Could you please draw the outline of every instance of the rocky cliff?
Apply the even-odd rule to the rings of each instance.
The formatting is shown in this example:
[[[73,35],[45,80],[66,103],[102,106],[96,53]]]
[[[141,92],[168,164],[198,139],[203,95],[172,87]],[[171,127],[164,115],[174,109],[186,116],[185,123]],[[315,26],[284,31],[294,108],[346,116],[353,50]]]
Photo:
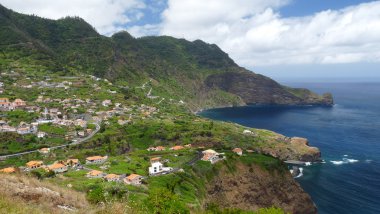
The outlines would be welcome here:
[[[238,208],[244,210],[249,210],[254,211],[260,208],[273,206],[281,208],[287,212],[295,214],[314,214],[318,212],[315,205],[308,194],[304,192],[300,186],[287,171],[283,172],[274,171],[270,172],[256,165],[248,165],[241,163],[236,163],[236,170],[232,172],[226,167],[221,168],[218,175],[208,184],[207,191],[207,204],[216,204],[222,208]]]

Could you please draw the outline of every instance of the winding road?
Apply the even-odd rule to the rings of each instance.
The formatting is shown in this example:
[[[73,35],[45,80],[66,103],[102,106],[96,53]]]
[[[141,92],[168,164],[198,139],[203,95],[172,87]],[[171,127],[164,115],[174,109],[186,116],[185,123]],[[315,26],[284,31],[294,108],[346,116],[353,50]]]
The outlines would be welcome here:
[[[63,148],[72,145],[78,145],[90,139],[98,132],[99,132],[100,128],[99,122],[97,123],[93,123],[96,127],[94,131],[89,135],[83,138],[79,138],[74,140],[70,143],[62,145],[50,147],[49,149],[51,150]],[[35,149],[37,150],[34,150],[23,152],[13,154],[5,155],[0,156],[0,160],[4,160],[11,157],[15,157],[24,155],[34,153],[39,151],[39,149]]]

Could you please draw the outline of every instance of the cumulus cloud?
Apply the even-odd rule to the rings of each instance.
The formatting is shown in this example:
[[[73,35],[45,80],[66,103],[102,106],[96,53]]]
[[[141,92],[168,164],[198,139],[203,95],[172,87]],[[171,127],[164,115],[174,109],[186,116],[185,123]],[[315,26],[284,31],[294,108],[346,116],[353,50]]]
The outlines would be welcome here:
[[[329,63],[380,62],[380,1],[357,5],[340,10],[331,10],[323,11],[307,17],[301,17],[283,18],[277,9],[289,2],[284,0],[237,0],[233,1],[227,0],[211,0],[207,1],[199,0],[169,0],[168,7],[163,13],[160,33],[193,40],[202,39],[208,42],[217,44],[232,56],[239,64],[249,67],[259,65]]]
[[[105,35],[109,35],[117,31],[124,29],[126,24],[142,18],[144,14],[139,10],[147,7],[142,0],[55,0],[51,1],[47,0],[1,0],[1,4],[18,12],[29,14],[33,14],[47,18],[56,19],[68,16],[78,16],[84,19],[96,28],[101,33]]]

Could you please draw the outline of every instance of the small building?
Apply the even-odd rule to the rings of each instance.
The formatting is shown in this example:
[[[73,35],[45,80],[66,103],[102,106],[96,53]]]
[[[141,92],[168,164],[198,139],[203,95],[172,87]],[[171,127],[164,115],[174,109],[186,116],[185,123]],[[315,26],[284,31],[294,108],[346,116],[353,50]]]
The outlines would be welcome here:
[[[48,154],[50,152],[50,148],[42,148],[38,151],[42,154]]]
[[[21,99],[15,99],[12,104],[13,104],[13,107],[16,108],[22,108],[26,106],[26,102]]]
[[[79,137],[85,137],[85,131],[81,130],[83,131],[78,131],[77,134]]]
[[[106,174],[101,171],[95,170],[93,170],[89,172],[86,174],[86,177],[91,178],[102,178],[106,176]]]
[[[8,98],[0,98],[0,110],[9,110],[13,109],[13,107],[11,103]]]
[[[213,150],[209,149],[207,150],[206,150],[202,152],[203,156],[201,160],[206,161],[212,162],[210,163],[213,164],[222,159],[219,156],[220,154]]]
[[[26,163],[27,168],[31,169],[35,169],[39,168],[43,165],[43,161],[28,161],[30,162]]]
[[[51,165],[50,165],[46,168],[49,168],[47,169],[56,173],[62,173],[67,171],[68,169],[69,168],[65,165],[61,163],[55,163]]]
[[[241,156],[243,154],[243,150],[240,148],[234,148],[232,151],[238,155]]]
[[[159,146],[155,147],[150,147],[146,150],[151,151],[162,151],[166,150],[166,148],[162,146]]]
[[[0,170],[1,173],[5,173],[9,174],[14,173],[16,172],[16,168],[12,167],[6,167],[8,168],[4,168]]]
[[[73,168],[77,167],[81,164],[80,163],[78,159],[70,159],[66,160],[65,164],[68,166],[72,167]]]
[[[21,135],[33,133],[34,131],[34,129],[29,126],[24,126],[17,128],[17,133]]]
[[[171,167],[163,167],[163,164],[160,162],[161,158],[157,157],[155,158],[151,158],[150,163],[151,161],[151,165],[148,170],[150,175],[154,175],[159,174],[165,172],[169,172],[173,170]]]
[[[132,174],[128,176],[123,180],[125,184],[132,185],[141,185],[141,182],[143,178],[143,176],[136,174]]]
[[[182,146],[177,146],[179,145],[171,147],[171,150],[175,150],[175,151],[184,149],[184,147]]]
[[[103,106],[106,107],[107,107],[112,104],[112,101],[110,100],[104,100],[102,103]]]
[[[157,146],[156,149],[156,151],[164,151],[167,149],[163,146]]]
[[[87,157],[86,160],[86,164],[103,164],[108,158],[108,156],[93,156],[91,157]]]
[[[120,181],[120,175],[113,174],[109,174],[105,176],[104,179],[109,182],[116,182]]]
[[[37,137],[39,138],[43,138],[47,135],[46,134],[45,132],[41,132],[41,131],[37,133]]]
[[[243,131],[243,134],[249,134],[247,135],[252,134],[253,134],[253,132],[249,130],[248,131],[247,129]]]
[[[156,151],[156,148],[154,147],[150,147],[146,150],[149,151]]]

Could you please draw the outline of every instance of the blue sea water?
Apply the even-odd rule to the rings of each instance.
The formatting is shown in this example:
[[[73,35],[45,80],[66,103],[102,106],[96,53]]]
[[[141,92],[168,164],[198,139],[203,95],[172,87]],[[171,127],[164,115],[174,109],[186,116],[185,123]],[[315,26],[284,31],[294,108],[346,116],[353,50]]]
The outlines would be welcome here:
[[[253,106],[206,110],[199,115],[217,120],[232,121],[246,126],[267,129],[289,136],[299,136],[308,138],[311,145],[320,148],[325,163],[315,164],[304,167],[303,176],[297,179],[305,191],[309,193],[317,206],[319,213],[340,214],[365,214],[380,213],[380,83],[374,82],[370,83],[287,83],[294,87],[305,87],[319,93],[328,92],[333,93],[336,105],[332,107],[315,107]]]

